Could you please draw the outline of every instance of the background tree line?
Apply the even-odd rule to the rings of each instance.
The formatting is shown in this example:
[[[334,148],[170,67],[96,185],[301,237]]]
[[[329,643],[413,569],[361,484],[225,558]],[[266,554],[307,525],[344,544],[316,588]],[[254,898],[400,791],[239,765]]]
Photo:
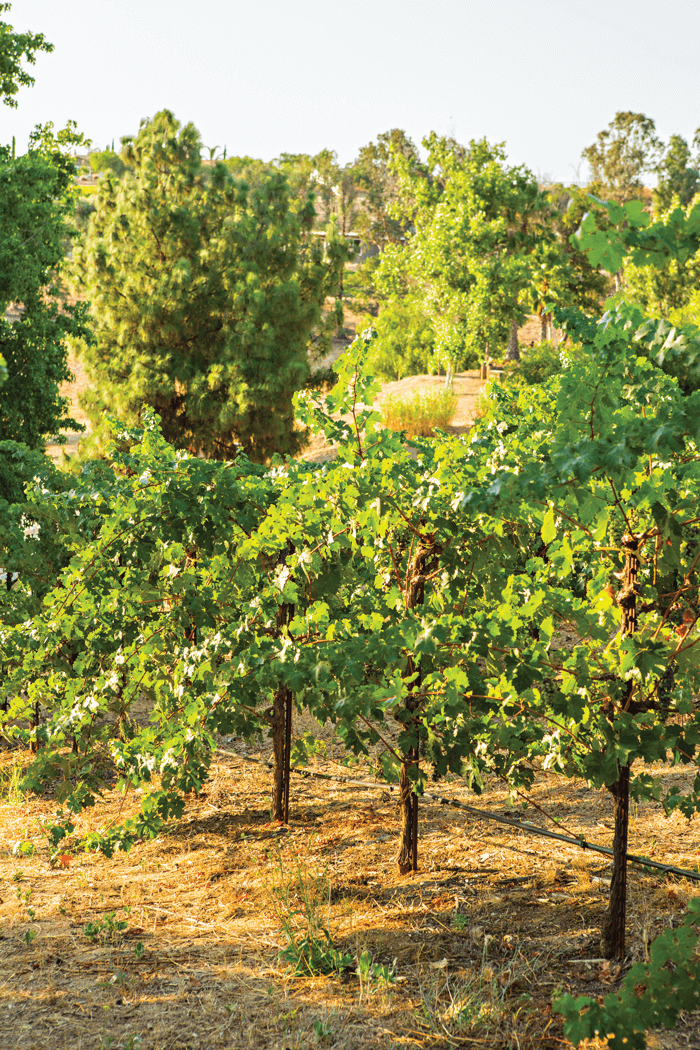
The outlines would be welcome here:
[[[624,283],[645,307],[679,310],[679,320],[694,321],[697,310],[695,260],[637,274],[632,263],[613,275],[592,264],[571,239],[591,205],[590,194],[620,203],[641,195],[648,210],[662,216],[690,206],[700,183],[697,134],[691,146],[675,134],[666,146],[656,136],[654,121],[642,114],[621,111],[582,154],[591,169],[588,186],[540,183],[527,167],[509,165],[504,145],[474,140],[467,146],[433,134],[423,141],[426,157],[402,129],[391,129],[363,147],[354,161],[341,166],[334,151],[326,149],[315,155],[286,153],[269,162],[197,144],[190,153],[214,211],[214,186],[226,172],[248,201],[267,199],[273,186],[286,195],[287,224],[295,214],[300,225],[295,249],[306,265],[316,258],[315,306],[298,328],[296,350],[291,351],[278,330],[272,341],[276,350],[262,362],[262,382],[255,385],[249,363],[243,397],[239,377],[229,386],[240,408],[214,411],[213,403],[228,403],[219,379],[235,357],[240,372],[240,344],[229,344],[229,365],[218,368],[224,335],[199,358],[188,342],[181,368],[166,350],[157,367],[131,367],[142,347],[131,324],[128,353],[116,367],[115,347],[126,339],[114,266],[107,272],[85,262],[107,235],[101,217],[112,208],[111,196],[143,174],[137,169],[134,143],[145,141],[146,131],[123,139],[118,153],[112,148],[90,154],[91,169],[101,174],[95,214],[78,255],[78,287],[87,300],[103,303],[112,295],[114,331],[104,309],[94,308],[98,341],[84,352],[94,381],[93,410],[96,425],[107,406],[134,423],[140,404],[147,403],[173,422],[167,433],[218,456],[242,443],[250,452],[257,440],[260,457],[299,446],[291,434],[290,393],[308,380],[309,351],[327,351],[332,327],[341,329],[343,304],[378,331],[368,366],[384,381],[415,374],[458,371],[489,358],[519,360],[517,329],[531,313],[540,317],[540,340],[553,340],[551,305],[596,311],[609,290]],[[271,404],[280,404],[280,425],[265,437],[251,438],[257,404],[265,421]],[[147,357],[152,353],[153,335],[166,325],[150,289],[148,304],[133,302],[143,330],[145,314],[154,314]],[[653,194],[642,182],[651,173],[658,177]],[[133,253],[119,263],[125,272],[136,265]],[[178,393],[162,376],[177,374]],[[149,265],[151,247],[146,239],[142,264]],[[272,384],[268,366],[274,361],[278,384]],[[119,254],[112,239],[108,250],[115,263]],[[169,292],[164,291],[163,309],[168,312]],[[232,214],[230,202],[217,205]],[[121,222],[132,223],[122,210]]]
[[[47,438],[79,425],[69,417],[59,386],[68,378],[67,349],[71,344],[84,361],[91,387],[85,405],[92,421],[92,451],[99,451],[107,413],[135,425],[146,405],[158,411],[168,439],[199,454],[227,459],[243,448],[256,460],[299,449],[304,435],[295,427],[292,395],[313,380],[313,364],[330,349],[333,332],[343,335],[343,305],[378,332],[368,365],[382,380],[468,368],[487,358],[518,360],[517,328],[530,313],[540,317],[540,340],[552,340],[552,305],[596,311],[611,287],[625,287],[642,306],[684,324],[698,320],[697,259],[669,259],[664,267],[640,270],[628,262],[614,275],[591,263],[571,239],[596,196],[622,204],[640,194],[648,210],[672,225],[685,216],[700,185],[699,134],[690,145],[676,134],[664,146],[646,115],[621,111],[583,152],[593,179],[588,187],[543,184],[523,165],[509,165],[503,144],[427,136],[423,153],[400,128],[380,134],[344,166],[331,148],[314,155],[284,153],[270,163],[204,145],[196,129],[164,110],[110,148],[89,153],[90,168],[101,176],[94,193],[78,193],[71,154],[90,145],[72,124],[56,134],[50,124],[37,128],[23,157],[4,147],[0,176],[3,272],[0,346],[9,374],[0,396],[0,436],[40,449]],[[4,101],[14,105],[18,87],[32,83],[23,65],[51,46],[40,34],[18,34],[3,22]],[[652,194],[642,182],[652,172],[659,183]]]

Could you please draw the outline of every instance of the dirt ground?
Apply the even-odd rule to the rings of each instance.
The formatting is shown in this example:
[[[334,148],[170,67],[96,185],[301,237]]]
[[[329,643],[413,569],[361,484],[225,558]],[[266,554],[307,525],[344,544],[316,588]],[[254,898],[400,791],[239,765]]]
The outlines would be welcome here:
[[[250,759],[269,760],[272,750],[226,739],[216,756],[210,781],[198,798],[190,797],[183,819],[157,837],[111,859],[77,850],[51,868],[41,823],[55,811],[51,796],[21,798],[14,771],[30,760],[28,753],[0,750],[0,1045],[25,1050],[132,1048],[174,1050],[225,1047],[285,1050],[329,1046],[352,1050],[398,1047],[548,1048],[567,1046],[550,1002],[558,990],[600,997],[613,989],[625,971],[601,959],[597,934],[606,899],[607,858],[425,801],[420,808],[419,872],[399,877],[394,861],[399,825],[394,792],[385,784],[362,788],[311,777],[294,777],[289,831],[270,823],[270,773]],[[523,818],[609,846],[612,833],[611,806],[607,793],[541,775]],[[313,916],[330,930],[335,947],[358,960],[365,951],[385,970],[360,982],[354,961],[345,977],[294,977],[278,954],[288,945],[282,929],[285,914],[303,930],[304,899]],[[698,883],[645,874],[631,866],[628,911],[629,960],[643,958],[648,942],[668,924],[677,924]],[[630,850],[695,870],[700,860],[700,822],[664,817],[656,804],[638,805],[632,811]],[[478,800],[454,777],[431,789],[500,816],[522,810],[497,781]],[[343,750],[325,728],[326,752],[311,771],[375,782],[369,760],[349,770],[342,765]],[[111,792],[98,808],[77,818],[78,836],[125,815],[139,803]],[[677,1031],[654,1036],[649,1045],[667,1050],[700,1047],[700,1019],[687,1015]],[[690,786],[685,774],[667,769],[665,777]],[[296,729],[310,728],[300,715]]]

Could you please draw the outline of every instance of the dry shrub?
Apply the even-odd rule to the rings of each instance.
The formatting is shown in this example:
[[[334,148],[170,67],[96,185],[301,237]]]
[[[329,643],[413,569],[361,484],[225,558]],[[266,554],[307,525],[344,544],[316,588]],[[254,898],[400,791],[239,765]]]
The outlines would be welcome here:
[[[458,400],[452,388],[439,390],[417,391],[410,397],[403,399],[396,395],[390,395],[382,402],[381,411],[385,425],[393,430],[406,432],[409,437],[430,436],[435,428],[444,429],[449,426],[456,412]]]

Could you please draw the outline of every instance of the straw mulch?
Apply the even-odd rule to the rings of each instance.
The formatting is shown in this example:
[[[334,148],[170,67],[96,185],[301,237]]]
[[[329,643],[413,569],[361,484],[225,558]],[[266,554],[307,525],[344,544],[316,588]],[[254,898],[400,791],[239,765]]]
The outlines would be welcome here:
[[[204,793],[189,799],[184,818],[158,837],[110,860],[83,852],[69,853],[52,869],[41,824],[56,808],[50,797],[22,799],[12,773],[31,757],[18,751],[0,750],[0,1027],[0,1046],[28,1050],[131,1048],[174,1050],[216,1047],[291,1048],[331,1046],[348,1050],[385,1047],[562,1047],[561,1025],[551,1012],[551,998],[560,989],[593,996],[608,994],[624,974],[617,965],[600,961],[597,933],[606,898],[607,859],[429,803],[421,805],[420,871],[400,878],[394,863],[398,825],[395,797],[386,787],[365,789],[295,777],[290,831],[269,822],[269,771],[244,759],[269,757],[269,750],[225,740]],[[317,920],[330,930],[335,947],[356,959],[367,950],[376,964],[395,968],[389,983],[378,973],[361,983],[352,968],[342,977],[294,977],[278,954],[288,945],[281,926],[284,915],[303,907],[305,895]],[[544,825],[553,817],[568,831],[609,846],[613,831],[608,794],[542,775],[530,795],[548,816],[529,806],[526,819]],[[628,943],[631,959],[643,958],[651,938],[682,916],[689,896],[700,892],[697,882],[646,875],[630,868]],[[700,861],[699,819],[666,818],[656,804],[633,807],[630,849],[688,869]],[[515,807],[503,785],[493,782],[477,801],[456,778],[440,782],[439,792],[502,815]],[[126,814],[139,800],[111,794],[77,820],[79,835]],[[655,1048],[700,1047],[698,1020],[688,1017],[675,1033],[652,1037]],[[346,775],[341,750],[326,732],[329,747],[317,770]],[[690,774],[668,769],[664,775],[690,787]],[[365,779],[374,775],[369,763],[350,773]],[[94,941],[85,936],[90,923],[100,932]]]

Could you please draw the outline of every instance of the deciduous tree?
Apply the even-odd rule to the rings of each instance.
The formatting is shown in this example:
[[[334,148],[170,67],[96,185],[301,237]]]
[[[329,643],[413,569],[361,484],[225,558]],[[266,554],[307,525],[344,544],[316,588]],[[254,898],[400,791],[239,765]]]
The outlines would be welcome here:
[[[590,164],[591,180],[602,187],[607,196],[619,203],[629,201],[639,194],[642,187],[642,176],[655,171],[663,146],[656,134],[655,122],[644,114],[627,111],[619,111],[606,129],[599,133],[595,143],[583,150],[582,155]]]
[[[46,40],[44,35],[30,32],[16,33],[11,25],[0,20],[0,96],[5,105],[16,107],[18,103],[15,97],[21,86],[33,86],[34,79],[24,68],[23,63],[35,64],[37,52],[53,52],[53,45]],[[11,11],[11,3],[1,3],[0,15]]]

